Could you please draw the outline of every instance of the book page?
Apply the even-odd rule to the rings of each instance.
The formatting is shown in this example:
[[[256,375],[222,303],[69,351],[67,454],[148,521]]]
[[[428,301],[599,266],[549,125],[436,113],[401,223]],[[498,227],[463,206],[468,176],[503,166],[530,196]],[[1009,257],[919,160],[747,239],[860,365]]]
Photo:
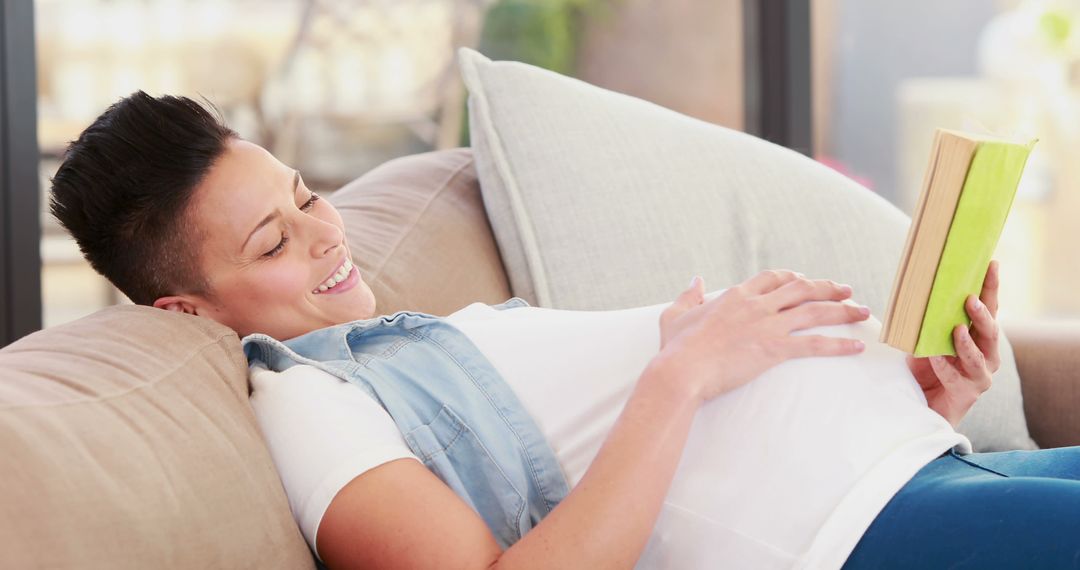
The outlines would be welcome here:
[[[924,179],[916,205],[912,213],[912,218],[895,275],[887,307],[879,341],[888,342],[890,335],[895,334],[892,327],[895,314],[899,309],[897,305],[901,286],[907,273],[916,233],[920,225],[926,205],[928,195],[938,163],[942,138],[942,133],[939,129],[935,133],[927,169],[924,174]]]

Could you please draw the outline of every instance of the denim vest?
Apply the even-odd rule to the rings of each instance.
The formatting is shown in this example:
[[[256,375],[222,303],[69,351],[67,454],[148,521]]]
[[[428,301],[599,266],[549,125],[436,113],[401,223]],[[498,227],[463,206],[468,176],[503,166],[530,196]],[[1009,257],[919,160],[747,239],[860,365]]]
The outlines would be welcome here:
[[[503,548],[508,548],[550,512],[569,492],[567,481],[545,437],[498,371],[461,331],[438,317],[418,312],[400,311],[392,315],[360,320],[322,329],[282,342],[263,334],[251,334],[241,341],[250,365],[260,364],[278,372],[298,364],[312,365],[366,390],[392,417],[412,452],[434,473],[481,516]],[[529,305],[516,297],[492,307],[499,310]]]

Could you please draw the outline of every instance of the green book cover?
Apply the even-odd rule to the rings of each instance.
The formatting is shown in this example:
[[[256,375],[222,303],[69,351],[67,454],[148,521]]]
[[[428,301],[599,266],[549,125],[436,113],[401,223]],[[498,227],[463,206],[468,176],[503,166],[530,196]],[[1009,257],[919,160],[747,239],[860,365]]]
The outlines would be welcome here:
[[[971,161],[937,269],[914,354],[918,357],[937,355],[956,355],[952,332],[958,323],[970,327],[971,321],[967,314],[965,301],[969,295],[981,293],[985,273],[993,254],[1010,210],[1025,163],[1036,141],[1025,144],[991,141],[980,142]]]

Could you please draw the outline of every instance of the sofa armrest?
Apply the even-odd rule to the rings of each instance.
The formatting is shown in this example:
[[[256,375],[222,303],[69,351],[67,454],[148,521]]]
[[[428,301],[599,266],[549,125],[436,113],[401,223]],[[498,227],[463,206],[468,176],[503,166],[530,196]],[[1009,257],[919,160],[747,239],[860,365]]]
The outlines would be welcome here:
[[[1080,445],[1080,320],[1047,320],[1002,322],[1001,327],[1012,346],[1021,384],[1025,415],[1031,437],[1043,448]]]

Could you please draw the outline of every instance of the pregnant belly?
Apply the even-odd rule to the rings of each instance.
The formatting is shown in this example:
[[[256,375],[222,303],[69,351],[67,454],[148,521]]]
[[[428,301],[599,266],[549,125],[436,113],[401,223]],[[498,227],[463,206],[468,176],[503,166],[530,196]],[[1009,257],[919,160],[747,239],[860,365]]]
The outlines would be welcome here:
[[[713,529],[711,541],[673,550],[656,550],[652,553],[684,551],[681,557],[716,549],[727,553],[724,561],[757,559],[762,567],[786,565],[809,549],[818,532],[843,504],[849,512],[842,516],[869,522],[902,482],[933,457],[965,439],[954,432],[948,422],[928,408],[921,390],[906,366],[903,353],[878,341],[881,324],[875,317],[860,323],[812,328],[794,333],[861,338],[868,348],[859,355],[792,359],[769,370],[753,381],[704,405],[697,415],[661,519],[684,527],[697,516]],[[866,505],[853,504],[848,496],[856,489],[866,497]]]
[[[925,463],[919,454],[940,453],[963,438],[929,408],[900,351],[877,341],[882,324],[874,317],[860,323],[819,327],[793,333],[861,338],[868,348],[858,355],[800,358],[783,362],[742,387],[705,403],[697,414],[646,558],[665,568],[694,567],[721,551],[729,556],[712,561],[757,560],[765,568],[773,561],[783,566],[808,549],[817,532],[855,488],[890,459],[906,453],[911,464]],[[537,422],[558,457],[572,486],[581,478],[618,415],[642,370],[659,349],[658,317],[668,303],[617,311],[573,311],[533,308],[481,312],[472,320],[455,322],[499,370]],[[910,453],[912,442],[927,441],[942,449]],[[903,469],[917,470],[921,465],[904,465],[895,488],[903,485]],[[662,562],[675,552],[686,565]],[[889,497],[875,497],[879,509]],[[708,540],[693,539],[703,532]]]

